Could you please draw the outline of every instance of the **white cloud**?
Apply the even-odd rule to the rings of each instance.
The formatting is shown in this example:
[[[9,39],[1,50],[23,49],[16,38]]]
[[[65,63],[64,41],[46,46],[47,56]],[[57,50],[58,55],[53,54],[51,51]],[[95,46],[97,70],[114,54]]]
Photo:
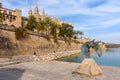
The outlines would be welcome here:
[[[115,12],[113,13],[120,12],[120,4],[119,0],[108,0],[107,3],[96,8],[97,10],[101,12],[111,13]]]
[[[78,29],[81,30],[91,30],[96,29],[105,28],[114,27],[114,25],[120,24],[120,18],[116,18],[118,19],[114,19],[105,21],[94,22],[91,24],[78,25],[77,27],[77,24],[75,29],[78,30]],[[91,26],[92,26],[92,27],[91,28]]]

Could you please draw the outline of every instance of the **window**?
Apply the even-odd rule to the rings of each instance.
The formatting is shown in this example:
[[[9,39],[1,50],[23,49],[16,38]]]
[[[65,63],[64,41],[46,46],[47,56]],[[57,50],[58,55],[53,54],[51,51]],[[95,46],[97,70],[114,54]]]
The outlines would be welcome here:
[[[10,16],[10,22],[12,22],[12,16]]]
[[[12,19],[8,20],[11,22],[12,22]]]
[[[10,10],[9,14],[12,15],[12,12]]]
[[[15,16],[14,18],[13,16],[13,20],[16,20]]]

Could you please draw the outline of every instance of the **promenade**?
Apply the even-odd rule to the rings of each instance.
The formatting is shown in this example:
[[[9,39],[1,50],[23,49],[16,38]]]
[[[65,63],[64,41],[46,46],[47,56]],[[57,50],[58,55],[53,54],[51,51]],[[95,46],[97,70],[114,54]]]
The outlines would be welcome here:
[[[102,70],[103,70],[103,74],[102,76],[90,77],[82,76],[78,74],[72,74],[80,64],[78,63],[61,62],[59,61],[42,61],[38,62],[35,61],[31,62],[27,62],[14,65],[4,66],[5,67],[0,67],[0,80],[120,80],[120,69],[119,67],[115,67],[101,66]]]

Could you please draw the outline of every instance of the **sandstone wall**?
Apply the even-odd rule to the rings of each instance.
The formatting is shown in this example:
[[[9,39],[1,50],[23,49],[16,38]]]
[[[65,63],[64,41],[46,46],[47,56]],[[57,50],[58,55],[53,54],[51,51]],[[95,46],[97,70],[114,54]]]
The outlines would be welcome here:
[[[60,44],[59,46],[53,42],[53,40],[50,41],[50,42],[45,39],[41,37],[30,35],[26,36],[28,37],[21,40],[16,40],[15,35],[15,33],[13,32],[0,30],[0,36],[4,36],[10,39],[10,44],[8,45],[12,48],[8,49],[6,49],[4,50],[0,49],[0,55],[21,55],[25,54],[25,55],[29,54],[33,54],[35,52],[38,54],[46,54],[56,52],[69,51],[76,50],[80,50],[80,48],[82,45],[83,44],[78,44],[71,42],[71,46],[70,46],[63,41],[59,40],[59,44]],[[100,48],[101,46],[102,50],[106,50],[106,48],[104,44],[100,43]],[[92,48],[91,52],[95,52]]]
[[[45,54],[54,52],[58,52],[70,50],[79,50],[81,45],[82,44],[76,44],[72,42],[71,41],[71,46],[70,46],[63,41],[59,40],[59,44],[60,44],[59,46],[53,42],[53,40],[50,41],[50,42],[45,39],[41,37],[29,35],[28,36],[27,38],[20,40],[16,40],[15,38],[15,34],[14,32],[6,31],[2,31],[1,29],[0,33],[1,35],[6,37],[10,39],[11,43],[12,43],[13,49],[12,49],[9,51],[7,49],[7,52],[5,50],[4,53],[2,52],[0,53],[5,54],[7,55],[8,54],[20,55],[25,54],[33,54],[35,52],[38,54]],[[10,52],[9,54],[8,52],[9,52]]]

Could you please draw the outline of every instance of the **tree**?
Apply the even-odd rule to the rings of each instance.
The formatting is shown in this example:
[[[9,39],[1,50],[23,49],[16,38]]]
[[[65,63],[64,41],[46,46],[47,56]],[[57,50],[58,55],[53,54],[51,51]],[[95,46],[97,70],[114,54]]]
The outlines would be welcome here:
[[[67,23],[62,23],[62,27],[60,27],[59,36],[64,38],[65,44],[67,41],[70,46],[70,41],[74,34],[73,30],[73,26]]]
[[[53,36],[54,42],[58,44],[58,34],[60,25],[52,21],[51,20],[50,29],[50,34]]]
[[[81,35],[79,36],[81,36],[81,44],[82,42],[82,36],[85,34],[81,31],[74,31],[74,35],[77,36]]]
[[[47,34],[49,35],[50,33],[50,28],[52,25],[52,21],[49,17],[45,17],[44,22],[45,20],[47,30],[46,33]]]
[[[44,20],[40,20],[38,23],[37,27],[36,28],[38,32],[43,32],[41,33],[45,36],[42,36],[49,41],[50,41],[50,39],[48,29],[49,31],[48,27],[49,29],[50,20],[47,16]]]
[[[34,16],[30,16],[30,19],[29,17],[28,22],[26,26],[27,29],[32,31],[37,27],[37,23]]]
[[[28,18],[26,17],[22,17],[22,20],[27,21],[28,21]]]
[[[28,18],[26,17],[22,17],[22,27],[25,27],[26,23],[28,20]]]
[[[84,35],[83,32],[79,32],[79,35],[81,35],[81,44],[82,42],[82,36]]]
[[[43,20],[41,21],[39,21],[37,27],[36,28],[38,32],[41,31],[43,33],[47,30],[45,21]]]

